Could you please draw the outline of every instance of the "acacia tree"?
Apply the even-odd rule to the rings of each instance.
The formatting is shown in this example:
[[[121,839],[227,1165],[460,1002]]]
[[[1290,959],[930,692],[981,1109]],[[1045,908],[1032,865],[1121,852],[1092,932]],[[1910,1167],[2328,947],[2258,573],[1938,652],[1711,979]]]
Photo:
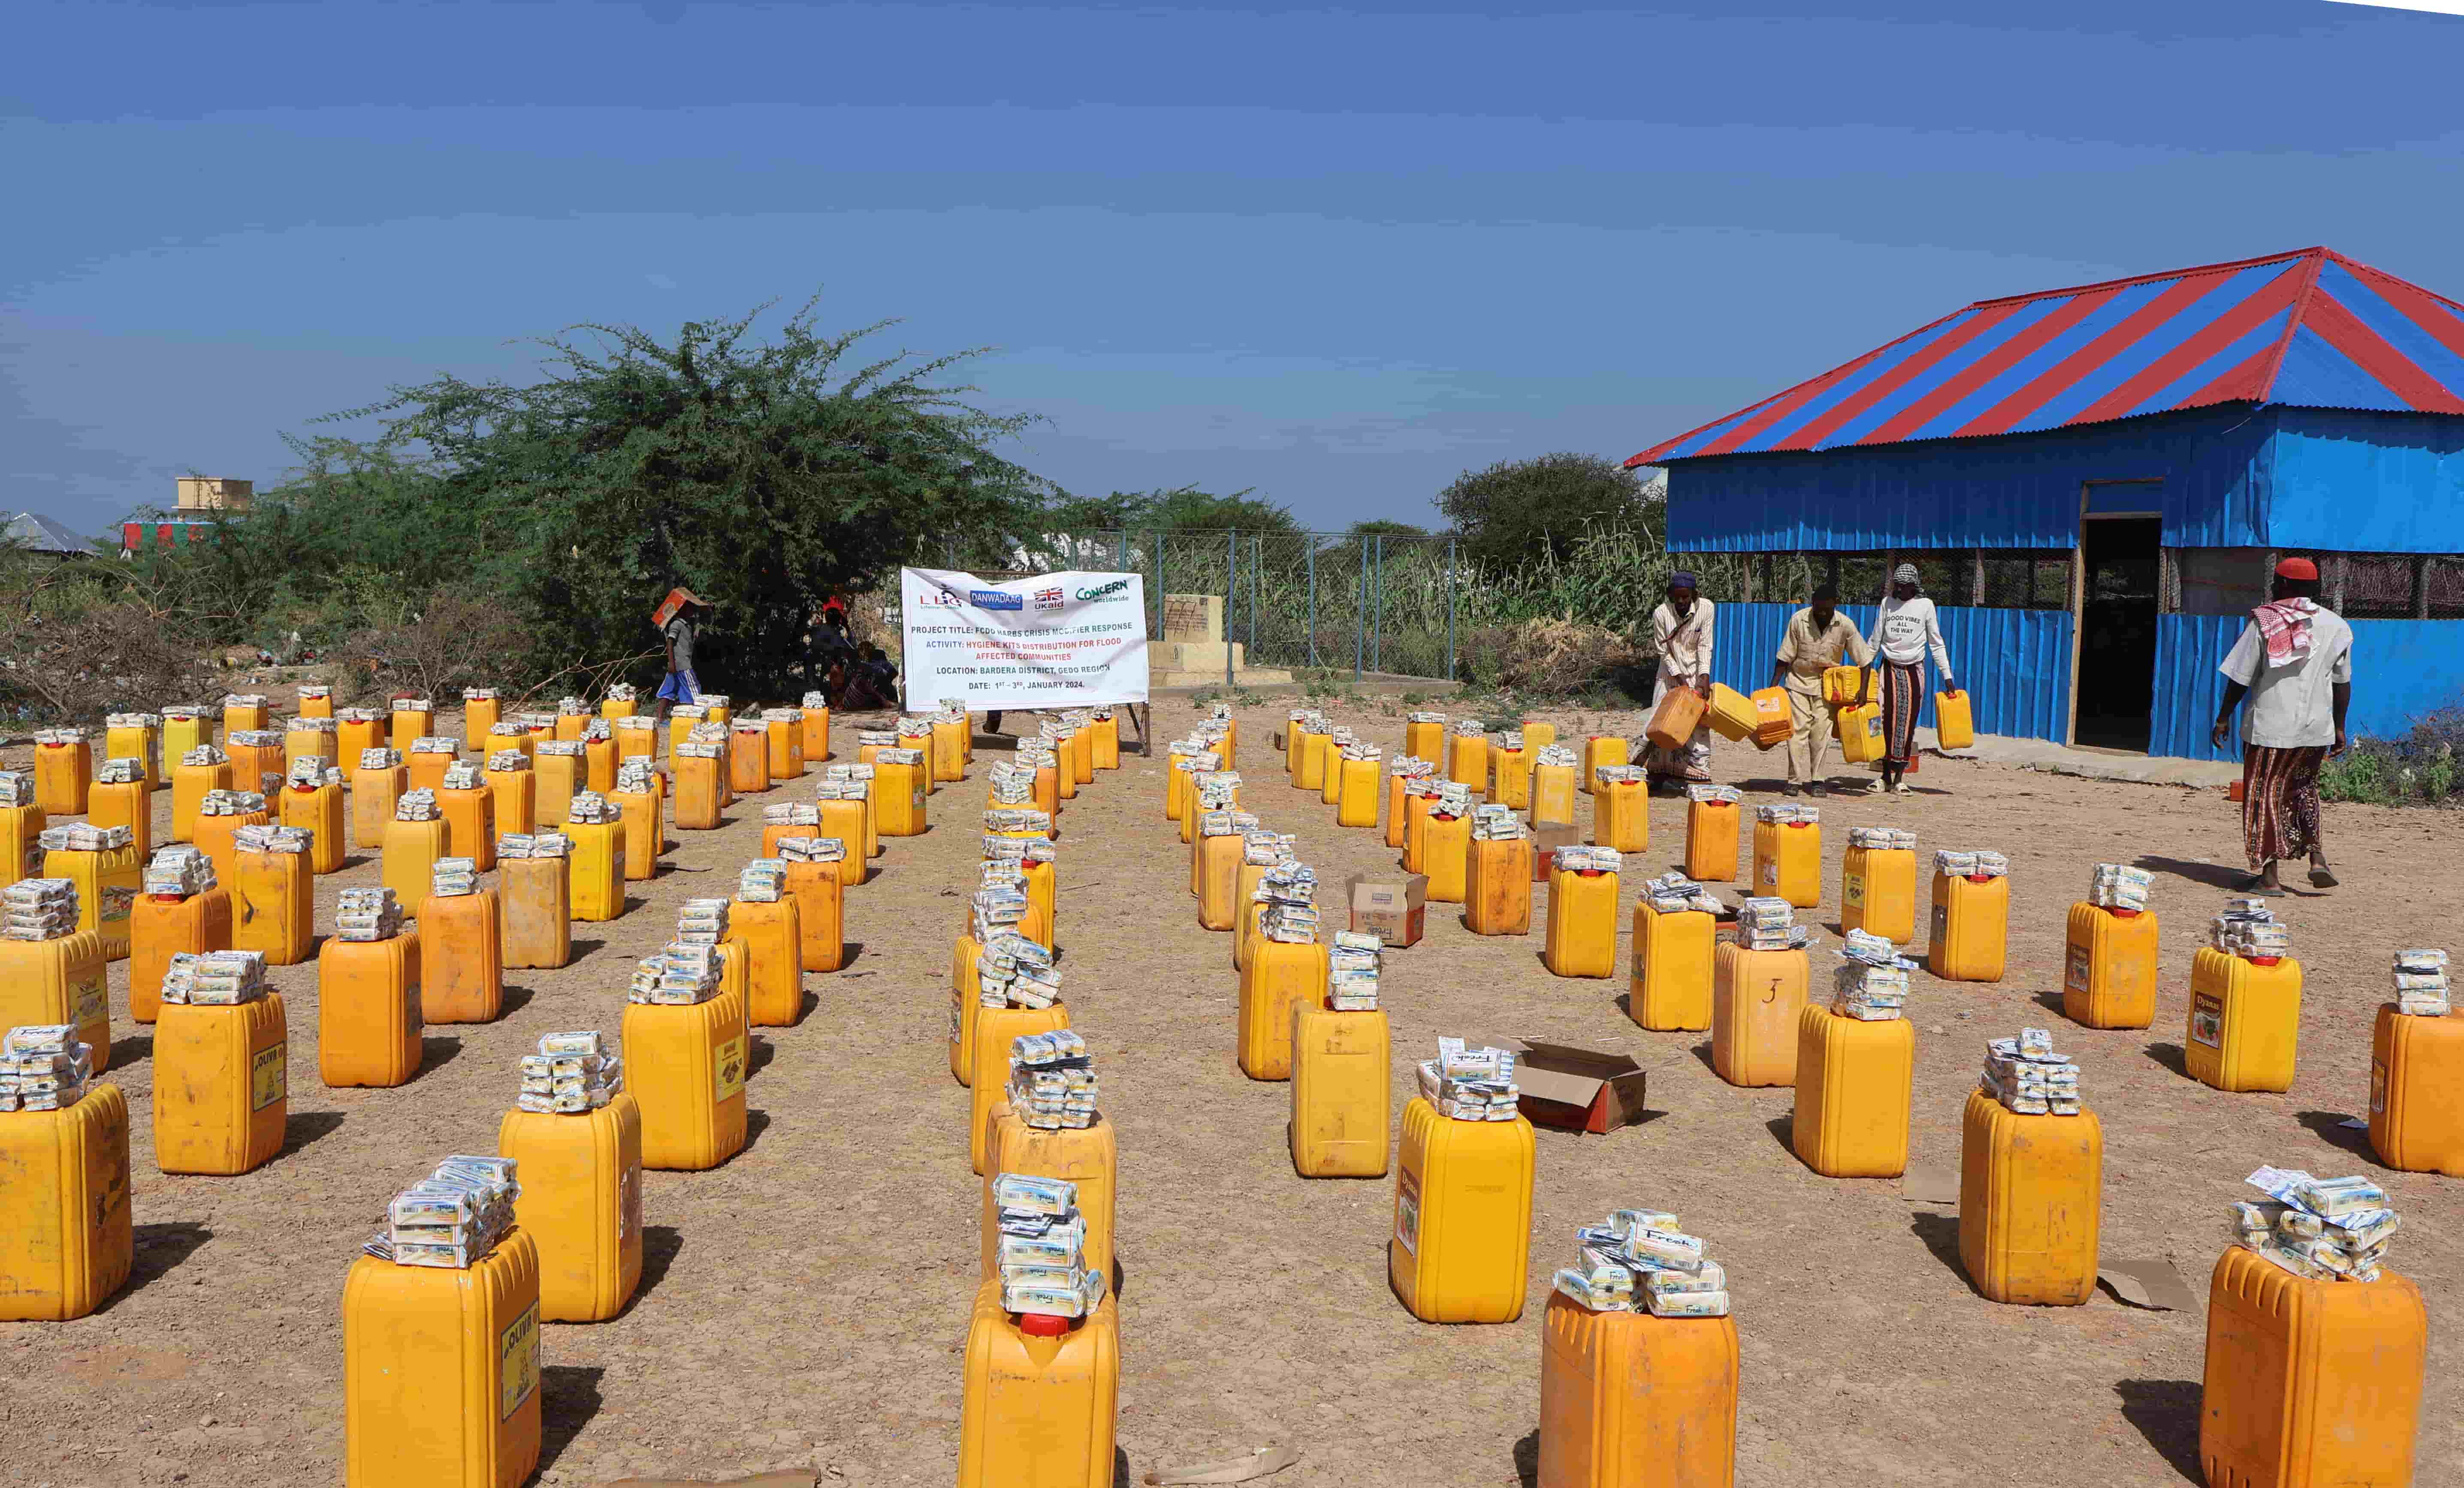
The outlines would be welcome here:
[[[1645,488],[1635,472],[1595,454],[1558,452],[1499,463],[1478,471],[1465,471],[1441,492],[1437,503],[1459,534],[1468,559],[1505,569],[1531,560],[1568,558],[1589,531],[1658,532],[1664,507],[1647,499]]]
[[[750,335],[759,312],[730,321],[686,323],[671,343],[632,326],[581,325],[544,342],[543,378],[524,386],[444,377],[331,419],[382,418],[371,457],[416,463],[426,527],[498,582],[531,625],[541,662],[559,666],[657,649],[648,616],[669,586],[686,585],[715,605],[703,681],[721,690],[776,695],[810,681],[804,632],[821,601],[833,591],[869,588],[906,561],[936,561],[946,534],[1006,541],[1032,527],[1043,483],[993,450],[1030,420],[988,414],[961,401],[975,389],[939,381],[971,353],[918,359],[903,353],[847,368],[855,344],[895,321],[833,336],[817,331],[809,300],[765,342]],[[657,662],[642,661],[635,680],[655,678]]]

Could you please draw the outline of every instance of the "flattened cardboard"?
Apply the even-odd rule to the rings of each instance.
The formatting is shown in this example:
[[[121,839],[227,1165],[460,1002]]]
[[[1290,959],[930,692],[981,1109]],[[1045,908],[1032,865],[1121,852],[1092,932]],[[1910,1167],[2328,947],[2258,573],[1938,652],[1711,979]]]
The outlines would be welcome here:
[[[1533,882],[1546,884],[1551,872],[1554,848],[1564,845],[1580,845],[1581,840],[1579,828],[1574,825],[1554,823],[1536,827],[1532,831],[1533,856]]]
[[[1388,948],[1409,947],[1420,941],[1425,929],[1426,875],[1390,872],[1358,874],[1348,880],[1348,930],[1377,933]]]
[[[1522,1114],[1536,1126],[1603,1134],[1644,1119],[1647,1074],[1630,1056],[1542,1040],[1467,1036],[1468,1044],[1508,1049],[1517,1053],[1516,1082]]]

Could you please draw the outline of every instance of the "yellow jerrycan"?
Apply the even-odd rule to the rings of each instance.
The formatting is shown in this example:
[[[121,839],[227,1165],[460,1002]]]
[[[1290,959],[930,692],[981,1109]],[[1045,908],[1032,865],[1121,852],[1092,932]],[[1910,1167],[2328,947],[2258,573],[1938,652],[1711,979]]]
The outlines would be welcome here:
[[[45,853],[39,842],[40,834],[49,826],[47,815],[39,802],[25,805],[0,806],[0,886],[23,877],[40,876]]]
[[[1747,1087],[1795,1085],[1797,1080],[1798,1022],[1807,1001],[1808,959],[1805,950],[1749,950],[1727,940],[1719,944],[1714,962],[1712,1022],[1714,1072],[1729,1084]]]
[[[1329,952],[1325,944],[1278,941],[1262,936],[1253,949],[1249,964],[1240,975],[1236,1056],[1240,1069],[1253,1081],[1283,1081],[1290,1078],[1292,1054],[1290,1039],[1294,1007],[1322,997],[1329,977]]]
[[[802,754],[808,767],[826,762],[831,756],[829,738],[831,711],[820,693],[807,693],[802,712]]]
[[[572,799],[584,788],[583,746],[577,741],[548,740],[539,745],[533,766],[535,830],[562,826],[569,821]]]
[[[896,726],[896,747],[919,755],[918,766],[928,796],[936,792],[938,787],[934,769],[934,723],[929,719],[901,719]]]
[[[1535,1141],[1531,1124],[1519,1114],[1510,1121],[1462,1121],[1444,1117],[1427,1099],[1414,1095],[1401,1118],[1393,1231],[1388,1243],[1390,1284],[1406,1308],[1420,1321],[1434,1323],[1507,1323],[1520,1319],[1527,1290]]]
[[[361,761],[365,753],[371,749],[389,748],[389,734],[385,714],[378,710],[354,708],[341,710],[336,719],[335,756],[339,765],[347,770]],[[484,732],[473,735],[473,748],[484,748],[485,735]]]
[[[747,1134],[745,1084],[750,1048],[745,1006],[741,997],[725,995],[691,1006],[627,1003],[620,1027],[627,1085],[640,1106],[642,1166],[660,1171],[706,1171],[724,1163],[744,1146]]]
[[[622,1311],[638,1285],[643,1260],[641,1108],[632,1094],[621,1090],[598,1109],[572,1113],[510,1110],[500,1119],[497,1154],[517,1161],[520,1192],[516,1202],[516,1224],[537,1246],[539,1265],[539,1315],[542,1322],[585,1323],[607,1321]]]
[[[2428,1171],[2464,1178],[2464,1018],[2407,1016],[2393,1002],[2381,1005],[2374,1029],[2368,1127],[2372,1147],[2386,1166],[2402,1171]]]
[[[1913,1026],[1903,1018],[1864,1021],[1814,1003],[1799,1013],[1795,1109],[1791,1139],[1793,1151],[1813,1171],[1834,1177],[1898,1177],[1907,1168],[1914,1051]]]
[[[562,857],[502,859],[500,855],[499,905],[501,951],[506,969],[552,969],[565,966],[571,958],[571,915],[569,864]]]
[[[2152,911],[2112,908],[2082,901],[2071,906],[2066,922],[2065,969],[2062,996],[2064,1014],[2084,1027],[2105,1029],[2145,1029],[2153,1020],[2159,952],[2159,919]]]
[[[1845,705],[1833,710],[1833,721],[1843,761],[1849,764],[1869,764],[1883,758],[1886,747],[1879,697],[1862,705]]]
[[[462,894],[431,894],[418,907],[417,919],[422,975],[422,1020],[438,1023],[493,1023],[502,1013],[503,947],[498,892],[492,886]]]
[[[233,910],[231,889],[219,884],[200,893],[142,894],[132,907],[129,998],[133,1021],[143,1024],[155,1022],[161,1004],[159,994],[172,955],[231,949]]]
[[[441,790],[446,773],[459,758],[451,740],[430,735],[420,740],[405,756],[410,789]]]
[[[129,917],[142,885],[143,862],[133,842],[120,847],[98,850],[55,849],[45,851],[43,876],[67,879],[76,886],[78,897],[79,930],[95,931],[100,939],[106,960],[124,960],[131,954]]]
[[[319,954],[319,1059],[320,1081],[329,1087],[396,1087],[410,1082],[423,1063],[419,942],[416,935],[405,933],[377,941],[347,941],[329,936]]]
[[[787,861],[785,889],[796,903],[802,970],[809,974],[840,971],[845,961],[844,885],[840,870],[846,862]]]
[[[516,1488],[531,1479],[540,1454],[539,1346],[540,1262],[535,1240],[518,1225],[467,1270],[406,1265],[362,1254],[346,1275],[342,1297],[344,1368],[346,1488]]]
[[[583,740],[583,788],[604,796],[614,792],[620,757],[612,737],[596,733],[585,733]]]
[[[1493,744],[1489,751],[1492,775],[1489,790],[1490,799],[1517,810],[1528,810],[1530,804],[1531,774],[1531,754],[1526,742],[1508,734]]]
[[[1469,818],[1441,809],[1442,803],[1434,803],[1421,825],[1421,869],[1427,876],[1425,898],[1432,903],[1465,903],[1468,889]]]
[[[1733,742],[1754,742],[1758,740],[1761,722],[1761,711],[1751,697],[1716,681],[1712,686],[1704,714],[1704,721],[1720,736]]]
[[[407,790],[407,769],[395,755],[393,763],[382,765],[359,764],[350,773],[354,846],[381,850],[401,796]],[[228,779],[228,765],[222,767]]]
[[[769,783],[774,785],[803,777],[806,770],[803,755],[802,719],[800,711],[784,709],[765,710],[762,715],[767,744],[765,763]]]
[[[1236,879],[1236,908],[1233,936],[1233,964],[1237,972],[1247,966],[1260,936],[1265,907],[1255,896],[1267,864],[1244,861]]]
[[[153,1138],[157,1166],[165,1173],[234,1175],[254,1171],[279,1152],[285,1141],[287,1117],[288,1036],[285,1004],[278,994],[271,994],[234,1005],[175,1004],[163,1008],[154,1038]]]
[[[1527,935],[1531,927],[1532,842],[1526,836],[1509,839],[1476,839],[1467,843],[1464,923],[1472,933],[1483,935]]]
[[[1118,718],[1113,711],[1108,709],[1100,711],[1091,727],[1089,749],[1090,764],[1095,770],[1115,770],[1119,769],[1120,752]]]
[[[1379,779],[1379,761],[1375,756],[1353,757],[1347,755],[1338,760],[1339,784],[1336,820],[1339,826],[1356,828],[1374,828],[1377,825],[1380,794]]]
[[[1552,723],[1527,716],[1521,720],[1520,729],[1527,750],[1536,752],[1556,743],[1556,726]]]
[[[1531,826],[1574,825],[1575,767],[1536,760],[1531,771],[1529,819]]]
[[[104,759],[136,759],[143,786],[148,793],[163,781],[163,762],[160,750],[160,715],[145,713],[109,714],[104,736]]]
[[[92,771],[91,745],[81,730],[37,730],[34,771],[38,800],[47,815],[56,817],[83,816],[87,809]]]
[[[597,716],[611,723],[621,719],[633,717],[639,714],[639,700],[636,692],[627,684],[618,684],[627,689],[621,692],[613,689],[599,701]]]
[[[1028,914],[1021,924],[1021,931],[1050,950],[1057,950],[1057,865],[1051,861],[1030,859],[1022,864],[1023,884],[1029,902]]]
[[[1403,754],[1442,765],[1446,762],[1445,744],[1448,717],[1442,713],[1428,712],[1413,714],[1407,717],[1404,733]]]
[[[194,844],[213,861],[218,883],[235,886],[237,875],[236,833],[241,826],[270,824],[272,818],[268,811],[260,809],[224,814],[209,813],[201,806]]]
[[[74,1025],[78,1039],[89,1045],[90,1071],[99,1076],[111,1063],[111,1026],[106,952],[99,935],[92,930],[82,930],[42,940],[0,939],[0,1034],[13,1027]]]
[[[1689,800],[1686,817],[1687,828],[1684,868],[1687,877],[1699,883],[1724,883],[1736,881],[1742,832],[1742,806],[1734,800]]]
[[[936,717],[931,725],[932,772],[935,781],[959,781],[965,777],[966,746],[971,729],[967,720]],[[1072,767],[1074,779],[1075,763],[1073,755]]]
[[[962,1086],[972,1085],[974,1033],[979,1011],[979,963],[983,946],[971,932],[961,931],[953,944],[948,1059],[951,1075]]]
[[[487,741],[495,727],[503,718],[501,700],[494,689],[464,689],[463,737],[468,747],[473,750],[484,750],[490,747]]]
[[[965,1349],[958,1488],[1107,1488],[1113,1481],[1120,1360],[1116,1303],[1109,1292],[1087,1317],[1075,1319],[1038,1314],[1011,1314],[1003,1311],[1001,1282],[987,1280],[977,1294]]]
[[[1617,868],[1598,866],[1591,856],[1573,858],[1576,849],[1558,848],[1550,879],[1544,961],[1551,974],[1563,977],[1610,977],[1615,972],[1620,876]],[[1581,866],[1566,866],[1570,857]]]
[[[1630,742],[1622,736],[1595,733],[1586,738],[1583,750],[1580,788],[1585,794],[1596,794],[1598,770],[1604,766],[1624,766],[1630,763]]]
[[[571,821],[561,829],[571,842],[568,860],[568,907],[570,919],[586,923],[603,923],[618,917],[625,909],[625,833],[621,819],[593,821]]]
[[[768,733],[766,724],[757,718],[737,721],[730,725],[728,754],[728,781],[730,789],[737,796],[756,795],[766,791],[771,785],[768,767]]]
[[[1322,794],[1325,786],[1325,770],[1331,752],[1331,736],[1329,732],[1301,733],[1297,774],[1294,783],[1298,789]]]
[[[2009,892],[2007,876],[1954,876],[1936,871],[1931,884],[1932,902],[1927,964],[1933,974],[1942,980],[1991,982],[2000,981],[2005,971]]]
[[[348,836],[344,792],[341,783],[321,780],[312,785],[301,780],[285,784],[279,798],[281,823],[306,830],[310,835],[309,850],[305,855],[312,877],[338,872],[342,866]]]
[[[485,757],[491,759],[509,751],[519,754],[525,770],[535,763],[536,740],[529,728],[517,719],[501,721],[493,727],[484,741]]]
[[[1291,1034],[1291,1105],[1287,1134],[1294,1169],[1303,1177],[1382,1177],[1389,1168],[1390,1024],[1384,1009],[1334,1010],[1322,998],[1295,999]]]
[[[1454,731],[1449,734],[1446,761],[1446,778],[1455,783],[1465,785],[1477,796],[1485,794],[1487,788],[1489,741],[1477,721],[1463,720],[1454,725]]]
[[[875,798],[880,807],[878,830],[883,837],[907,837],[922,835],[928,830],[927,785],[928,769],[921,752],[910,749],[882,750],[875,759]]]
[[[160,749],[166,768],[195,748],[214,743],[214,723],[206,711],[197,705],[176,704],[165,707],[161,714]]]
[[[2301,964],[2293,957],[2241,957],[2207,946],[2194,953],[2184,1061],[2189,1076],[2219,1091],[2288,1092],[2296,1072],[2303,982]]]
[[[133,1228],[130,1198],[129,1117],[124,1096],[118,1083],[97,1082],[76,1103],[63,1109],[0,1114],[0,1321],[69,1321],[90,1315],[124,1284],[133,1262]]]
[[[1717,947],[1717,917],[1699,908],[1660,911],[1646,899],[1638,901],[1633,911],[1628,1015],[1639,1026],[1651,1031],[1702,1031],[1713,1027],[1713,990]]]
[[[1798,908],[1815,908],[1820,903],[1821,864],[1820,825],[1815,821],[1757,821],[1752,833],[1752,892],[1757,895],[1779,898]]]
[[[582,699],[570,698],[561,702],[552,723],[553,737],[560,741],[579,741],[583,735],[583,732],[592,715]]]
[[[447,855],[472,859],[476,872],[492,872],[496,864],[495,792],[483,780],[470,787],[445,786],[435,792],[439,815],[447,828]]]
[[[1109,1287],[1113,1275],[1117,1163],[1116,1135],[1111,1123],[1099,1115],[1084,1128],[1040,1128],[1027,1126],[1002,1100],[994,1105],[981,1185],[981,1280],[997,1278],[1000,1208],[992,1195],[995,1179],[1004,1173],[1064,1180],[1073,1184],[1084,1231],[1081,1252],[1084,1268],[1105,1277]]]
[[[1841,930],[1859,930],[1901,945],[1915,939],[1916,854],[1912,849],[1873,847],[1857,844],[1852,832],[1852,843],[1844,855],[1841,875]]]
[[[232,940],[233,949],[262,952],[269,965],[286,966],[305,963],[315,949],[314,881],[305,852],[252,851],[243,843],[236,855]]]
[[[302,716],[293,719],[285,728],[283,764],[286,777],[302,758],[318,757],[330,763],[338,757],[338,738],[335,723],[330,717],[315,718]]]
[[[2035,1305],[2078,1305],[2088,1302],[2097,1281],[2101,1198],[2101,1127],[2095,1113],[2084,1108],[2076,1116],[2018,1114],[1980,1090],[1969,1092],[1965,1108],[1958,1226],[1961,1261],[1980,1294],[1993,1302]]]
[[[721,772],[722,762],[715,753],[699,753],[711,747],[687,741],[672,760],[675,795],[672,824],[679,830],[713,830],[721,824],[723,777]]]
[[[792,894],[783,894],[774,902],[736,898],[729,910],[728,940],[745,955],[749,996],[747,1018],[756,1027],[792,1027],[800,1018],[802,1011],[803,935],[798,903]]]
[[[271,720],[270,707],[265,696],[250,694],[227,694],[224,700],[222,722],[226,742],[233,733],[263,731]]]
[[[1385,803],[1384,841],[1389,847],[1401,849],[1406,843],[1407,807],[1411,793],[1407,788],[1412,777],[1398,766],[1389,768],[1382,792]]]
[[[1407,782],[1403,793],[1403,844],[1402,864],[1408,872],[1424,872],[1425,855],[1424,840],[1427,818],[1437,801],[1437,784],[1432,777],[1419,777]]]
[[[1075,787],[1091,783],[1093,776],[1093,735],[1091,724],[1071,730],[1065,737],[1059,753],[1060,762],[1067,767],[1067,777],[1073,788],[1069,794],[1075,795]],[[970,725],[960,722],[954,725],[963,745],[967,738]],[[971,751],[961,747],[961,767],[972,760]]]
[[[1168,751],[1163,806],[1163,817],[1177,824],[1182,818],[1186,799],[1190,789],[1188,769],[1183,764],[1194,756],[1175,748]]]
[[[969,1144],[971,1170],[979,1173],[993,1171],[985,1164],[994,1106],[1005,1102],[1013,1044],[1018,1038],[1055,1031],[1070,1026],[1068,1008],[1057,1002],[1047,1008],[979,1007],[973,1034],[970,1089]]]
[[[1975,739],[1972,718],[1971,695],[1963,689],[1959,691],[1941,691],[1934,695],[1937,746],[1944,751],[1972,749]]]
[[[151,854],[151,797],[143,778],[133,770],[133,760],[116,759],[105,762],[102,777],[90,786],[87,823],[97,827],[121,826],[129,829],[130,842],[142,864]],[[124,774],[127,778],[114,778]]]
[[[410,753],[414,741],[433,735],[433,710],[426,700],[410,701],[396,699],[391,711],[391,746],[407,755]]]
[[[1626,853],[1646,851],[1649,842],[1647,785],[1640,771],[1630,767],[1605,767],[1595,789],[1593,843]]]
[[[2211,1276],[2202,1388],[2200,1456],[2206,1483],[2258,1488],[2342,1488],[2345,1485],[2406,1485],[2416,1481],[2415,1447],[2427,1366],[2427,1310],[2415,1282],[2388,1269],[2372,1282],[2298,1278],[2245,1246],[2225,1249]]]
[[[281,733],[270,731],[251,731],[228,735],[228,752],[232,769],[234,789],[254,791],[271,796],[278,787],[284,769]]]
[[[184,760],[171,766],[172,810],[170,823],[170,842],[193,842],[200,805],[209,791],[231,789],[231,777],[228,759],[217,750],[211,762],[188,763]],[[0,866],[22,861],[8,854],[5,842],[0,842]],[[11,812],[29,808],[0,808]]]
[[[1201,837],[1193,847],[1198,856],[1199,893],[1199,921],[1205,930],[1226,931],[1234,930],[1239,874],[1245,852],[1245,839],[1238,832],[1228,830]]]
[[[665,800],[656,777],[651,777],[650,789],[637,792],[619,790],[607,793],[606,799],[618,809],[624,842],[624,879],[628,882],[645,882],[655,878],[659,860],[665,851],[663,804]]]
[[[1537,1488],[1733,1488],[1740,1348],[1733,1318],[1659,1318],[1641,1309],[1595,1313],[1552,1287],[1544,1313]]]
[[[397,900],[407,908],[418,906],[428,895],[436,860],[451,855],[448,824],[440,816],[412,821],[398,818],[387,825],[382,855],[382,883],[394,889]]]

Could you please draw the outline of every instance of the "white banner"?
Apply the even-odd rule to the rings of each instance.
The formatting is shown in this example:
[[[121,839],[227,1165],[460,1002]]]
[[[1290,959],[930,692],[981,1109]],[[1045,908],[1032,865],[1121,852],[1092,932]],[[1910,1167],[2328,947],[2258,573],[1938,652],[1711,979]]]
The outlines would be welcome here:
[[[995,582],[959,571],[902,568],[903,688],[909,711],[925,711],[950,700],[974,711],[1053,709],[1148,700],[1149,675],[1142,578],[1135,574],[1071,571]]]

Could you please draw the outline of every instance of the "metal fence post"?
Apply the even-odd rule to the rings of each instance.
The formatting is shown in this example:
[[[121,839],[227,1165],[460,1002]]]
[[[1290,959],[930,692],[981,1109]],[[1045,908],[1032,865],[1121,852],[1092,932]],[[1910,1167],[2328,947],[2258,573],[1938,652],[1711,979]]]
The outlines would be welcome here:
[[[1263,536],[1252,535],[1251,590],[1251,611],[1247,648],[1250,664],[1253,668],[1260,665],[1257,652],[1259,615],[1262,597]]]
[[[1316,543],[1313,535],[1307,539],[1308,602],[1308,664],[1312,667],[1318,665],[1315,625],[1317,591],[1315,569]],[[2428,591],[2426,580],[2421,593],[2426,595]]]
[[[1453,681],[1456,677],[1457,667],[1456,612],[1457,580],[1456,568],[1457,545],[1456,538],[1449,536],[1447,587],[1448,607],[1447,627],[1447,678]]]
[[[1226,551],[1227,572],[1224,601],[1227,611],[1237,593],[1237,530],[1226,530],[1227,544]],[[1233,686],[1235,672],[1227,621],[1226,641],[1225,681],[1227,689]]]
[[[1126,572],[1126,557],[1127,536],[1125,531],[1116,534],[1116,558],[1115,572]]]
[[[1164,535],[1160,529],[1153,533],[1155,582],[1155,614],[1153,634],[1155,639],[1161,640],[1163,631],[1164,599]]]
[[[1367,598],[1369,590],[1369,540],[1365,537],[1359,538],[1361,564],[1356,585],[1355,632],[1355,688],[1363,681],[1363,660],[1367,624]]]
[[[1375,537],[1375,557],[1372,569],[1371,589],[1371,668],[1382,670],[1382,590],[1383,569],[1383,533]]]

